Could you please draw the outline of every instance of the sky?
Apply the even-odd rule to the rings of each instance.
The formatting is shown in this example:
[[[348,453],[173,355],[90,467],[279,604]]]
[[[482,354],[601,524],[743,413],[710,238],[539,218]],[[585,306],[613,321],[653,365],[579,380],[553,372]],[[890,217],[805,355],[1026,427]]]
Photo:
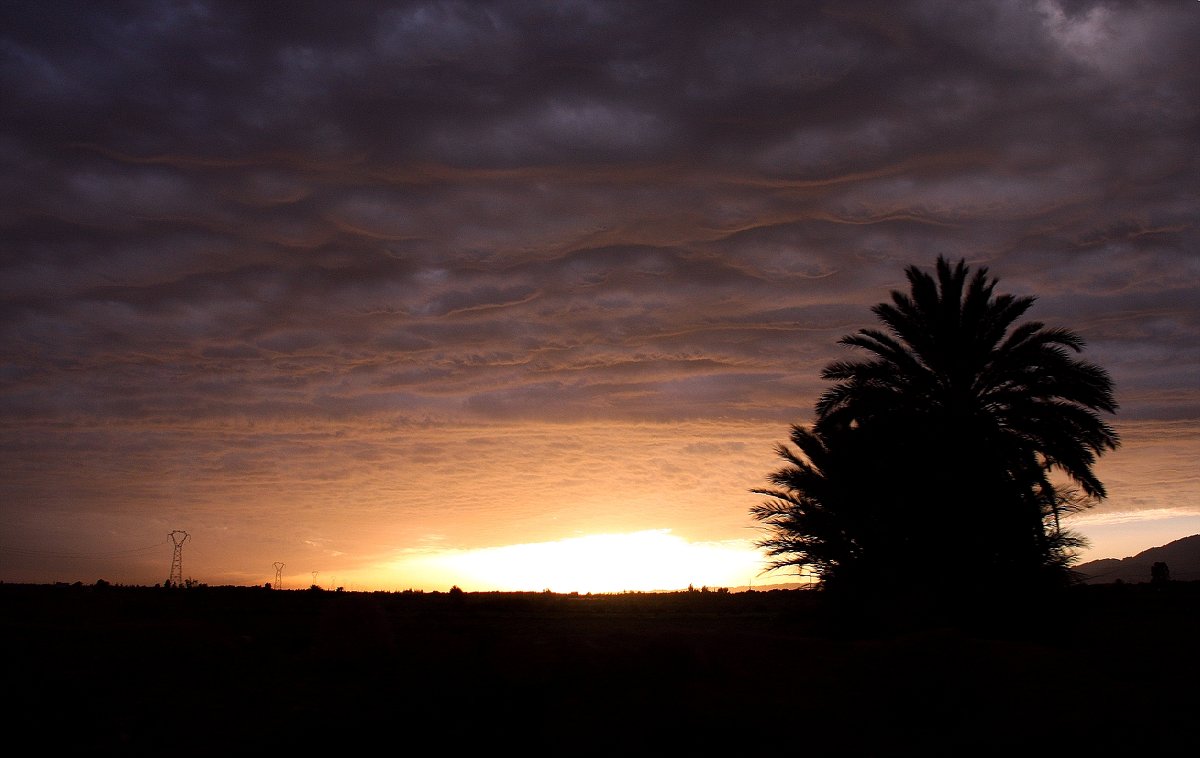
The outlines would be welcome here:
[[[1122,447],[1096,466],[1110,497],[1070,523],[1093,543],[1081,558],[1120,557],[1200,531],[1200,66],[1200,2],[634,2],[14,2],[0,3],[0,581],[152,584],[168,578],[174,552],[167,533],[184,529],[183,575],[212,585],[274,582],[277,561],[283,586],[364,589],[611,591],[778,583],[752,545],[764,535],[749,514],[792,424],[811,420],[823,365],[849,356],[836,340],[874,322],[869,308],[903,286],[906,265],[930,267],[939,255],[989,269],[1002,291],[1039,298],[1027,317],[1075,330],[1115,382]]]

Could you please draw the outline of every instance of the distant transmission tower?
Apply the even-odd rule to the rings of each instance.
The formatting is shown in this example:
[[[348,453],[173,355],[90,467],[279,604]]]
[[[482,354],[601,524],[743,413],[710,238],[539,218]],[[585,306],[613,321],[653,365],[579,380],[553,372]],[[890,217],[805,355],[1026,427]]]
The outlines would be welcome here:
[[[184,544],[190,537],[188,532],[181,530],[175,530],[168,535],[174,546],[173,556],[171,565],[169,581],[172,586],[182,586],[183,582],[182,569],[182,549]]]
[[[276,589],[282,589],[282,584],[281,573],[285,565],[283,562],[274,562],[275,574],[275,582],[273,586]]]
[[[319,573],[319,570],[312,570],[312,586],[317,587],[317,577]]]

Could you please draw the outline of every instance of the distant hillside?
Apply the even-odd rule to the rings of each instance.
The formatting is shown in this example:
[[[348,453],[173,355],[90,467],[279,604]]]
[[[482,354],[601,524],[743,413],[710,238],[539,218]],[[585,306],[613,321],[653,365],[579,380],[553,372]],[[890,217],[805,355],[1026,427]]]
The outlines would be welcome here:
[[[1111,583],[1120,580],[1127,583],[1149,582],[1151,577],[1151,566],[1156,562],[1165,562],[1169,567],[1171,579],[1190,581],[1200,580],[1200,534],[1176,540],[1163,546],[1148,549],[1134,556],[1121,559],[1110,558],[1092,561],[1076,566],[1075,570],[1086,578],[1086,583],[1091,584]]]

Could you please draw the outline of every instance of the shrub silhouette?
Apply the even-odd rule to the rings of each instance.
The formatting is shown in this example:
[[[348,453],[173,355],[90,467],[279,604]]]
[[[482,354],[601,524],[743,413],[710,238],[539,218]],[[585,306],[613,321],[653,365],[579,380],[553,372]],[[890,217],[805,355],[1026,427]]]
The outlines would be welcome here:
[[[1085,344],[1075,333],[1033,321],[1017,324],[1035,298],[993,294],[996,283],[982,267],[973,276],[963,260],[954,265],[939,257],[934,276],[912,265],[906,269],[911,294],[893,291],[890,302],[872,308],[884,329],[862,329],[839,342],[870,354],[865,360],[832,362],[821,376],[832,383],[815,404],[815,422],[791,427],[791,446],[776,447],[786,466],[768,477],[772,487],[753,490],[771,498],[751,510],[770,535],[760,542],[778,567],[797,566],[816,572],[823,587],[895,592],[915,583],[925,589],[960,591],[985,585],[1025,586],[1066,581],[1078,538],[1061,528],[1059,516],[1102,499],[1106,491],[1091,469],[1097,457],[1119,445],[1118,435],[1098,415],[1117,411],[1110,378],[1103,369],[1073,357]],[[1077,489],[1054,484],[1051,473],[1063,474]]]

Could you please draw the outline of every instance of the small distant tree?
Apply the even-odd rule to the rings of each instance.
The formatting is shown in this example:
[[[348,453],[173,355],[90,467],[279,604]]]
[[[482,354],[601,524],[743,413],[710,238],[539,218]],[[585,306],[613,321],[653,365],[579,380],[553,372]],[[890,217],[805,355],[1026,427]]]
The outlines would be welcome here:
[[[865,359],[831,362],[821,375],[832,384],[815,403],[815,422],[791,428],[791,444],[776,447],[785,466],[768,477],[772,487],[754,490],[770,499],[751,510],[769,533],[760,543],[774,559],[773,568],[792,566],[815,573],[826,589],[898,590],[910,584],[945,589],[1065,581],[1079,538],[1061,527],[1060,516],[1103,498],[1106,490],[1091,469],[1098,456],[1119,446],[1118,435],[1099,415],[1116,411],[1110,377],[1103,369],[1072,357],[1085,345],[1075,333],[1034,321],[1018,323],[1035,299],[995,293],[996,282],[983,267],[972,276],[967,265],[938,258],[933,275],[912,265],[905,271],[911,288],[872,308],[883,328],[867,328],[842,338],[841,345],[866,353]],[[1080,495],[1051,480],[1055,471],[1074,483]]]

